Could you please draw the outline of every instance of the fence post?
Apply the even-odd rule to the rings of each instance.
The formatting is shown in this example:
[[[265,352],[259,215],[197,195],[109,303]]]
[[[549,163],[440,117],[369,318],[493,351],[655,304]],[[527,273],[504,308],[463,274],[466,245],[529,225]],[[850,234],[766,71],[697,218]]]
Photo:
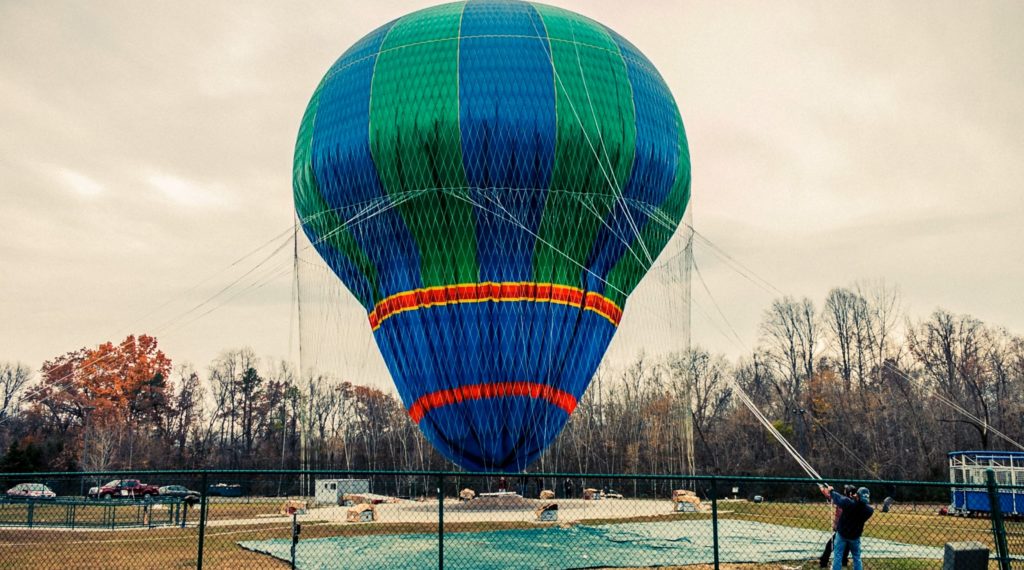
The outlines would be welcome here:
[[[1008,550],[1006,533],[1001,509],[1000,498],[994,472],[991,468],[986,470],[987,487],[989,500],[994,541],[1000,570],[1010,570],[1010,559]]]
[[[443,503],[444,499],[444,484],[445,480],[443,474],[438,477],[437,497],[439,502],[438,509],[438,566],[439,570],[443,570],[444,566],[444,507]]]
[[[292,512],[292,522],[291,529],[292,531],[290,553],[290,566],[291,570],[295,570],[296,566],[296,560],[298,540],[301,527],[297,521],[298,509],[290,509]]]
[[[718,520],[717,479],[712,475],[711,482],[711,488],[710,493],[712,505],[712,522],[713,544],[713,550],[714,566],[715,570],[719,570],[720,561],[719,560],[719,543]]]
[[[199,528],[197,562],[197,570],[202,570],[203,562],[203,554],[205,535],[205,529],[207,517],[208,487],[208,475],[206,471],[203,471],[201,478],[200,503],[200,518],[198,524]]]

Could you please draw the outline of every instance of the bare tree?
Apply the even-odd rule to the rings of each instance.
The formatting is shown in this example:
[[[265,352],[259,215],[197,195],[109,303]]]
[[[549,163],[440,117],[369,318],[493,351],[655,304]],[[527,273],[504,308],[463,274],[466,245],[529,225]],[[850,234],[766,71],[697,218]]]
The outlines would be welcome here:
[[[842,379],[845,394],[850,392],[855,365],[856,349],[860,339],[858,334],[861,330],[856,326],[860,322],[859,317],[864,313],[862,307],[865,303],[861,296],[845,288],[835,288],[828,293],[825,303],[823,317],[833,340],[839,372]]]
[[[231,466],[238,467],[238,452],[239,421],[242,414],[240,392],[244,384],[242,377],[247,370],[255,370],[258,365],[255,353],[249,348],[243,348],[226,351],[215,360],[210,369],[210,382],[217,408],[214,412],[220,421],[220,442],[222,451],[226,451],[232,459]]]
[[[8,362],[0,363],[0,426],[6,422],[20,410],[25,387],[32,378],[31,370],[26,366],[20,363],[13,364]]]
[[[184,461],[189,435],[194,432],[203,415],[203,404],[204,392],[198,375],[192,366],[183,366],[178,369],[177,391],[171,409],[173,414],[169,421],[169,429],[179,464]]]
[[[692,411],[694,428],[709,458],[715,467],[719,468],[715,450],[709,443],[709,438],[716,424],[723,419],[723,415],[729,407],[732,396],[732,389],[728,383],[729,368],[724,356],[711,354],[698,347],[689,352],[690,376],[693,382],[693,404]]]
[[[876,379],[880,377],[882,367],[887,359],[899,360],[898,345],[893,340],[898,326],[901,320],[901,306],[899,289],[888,285],[883,280],[869,284],[858,283],[856,289],[857,293],[866,303],[867,322],[866,335],[863,342],[870,355],[870,362]]]
[[[818,319],[812,302],[806,298],[796,301],[788,296],[775,301],[765,315],[761,327],[762,337],[768,362],[775,366],[774,387],[784,409],[784,414],[793,418],[787,422],[795,428],[798,448],[805,453],[808,443],[803,409],[804,385],[814,373],[815,359],[818,342]]]
[[[91,425],[88,434],[88,446],[83,461],[83,466],[86,471],[98,472],[110,470],[114,466],[115,456],[122,435],[123,427],[106,423],[97,425]]]
[[[989,425],[991,421],[991,401],[993,393],[990,387],[991,382],[985,366],[985,355],[989,333],[981,322],[967,315],[953,315],[943,310],[937,310],[929,319],[909,328],[908,343],[912,352],[926,377],[944,397],[968,409],[981,421],[957,416],[943,421],[971,425],[977,432],[983,449],[989,449]]]

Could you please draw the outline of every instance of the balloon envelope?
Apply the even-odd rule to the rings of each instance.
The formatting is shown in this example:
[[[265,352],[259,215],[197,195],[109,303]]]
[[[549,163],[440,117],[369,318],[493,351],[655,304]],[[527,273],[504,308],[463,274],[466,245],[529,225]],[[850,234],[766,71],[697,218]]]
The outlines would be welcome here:
[[[300,126],[294,161],[294,199],[301,226],[326,262],[367,311],[374,337],[410,416],[436,448],[453,461],[471,470],[522,471],[558,434],[585,391],[619,323],[627,298],[674,232],[690,198],[690,160],[683,125],[673,97],[655,68],[633,45],[603,25],[563,9],[512,0],[475,0],[427,8],[386,24],[358,41],[330,68],[313,95]]]

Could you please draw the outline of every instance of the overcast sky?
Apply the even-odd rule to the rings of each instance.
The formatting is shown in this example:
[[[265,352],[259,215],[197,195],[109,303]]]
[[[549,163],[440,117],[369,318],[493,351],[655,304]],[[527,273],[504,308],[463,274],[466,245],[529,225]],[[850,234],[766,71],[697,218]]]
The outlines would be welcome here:
[[[261,356],[285,358],[297,351],[291,320],[290,251],[282,251],[229,290],[230,296],[188,312],[258,264],[292,225],[291,162],[296,131],[310,94],[331,63],[359,37],[399,15],[433,3],[404,1],[351,2],[44,2],[0,2],[0,361],[21,361],[36,369],[46,358],[136,332],[154,333],[172,360],[204,367],[222,349],[251,345]],[[631,39],[659,68],[677,98],[688,133],[694,166],[693,222],[699,232],[780,290],[821,303],[830,287],[881,279],[900,287],[909,314],[923,317],[939,306],[1023,333],[1024,213],[1024,2],[832,2],[550,1],[597,19]],[[696,261],[728,320],[751,347],[757,338],[757,323],[773,296],[722,264],[707,248],[697,247]],[[730,353],[737,352],[705,315],[715,310],[700,286],[695,284],[694,342]],[[353,342],[363,344],[368,334],[361,319]],[[244,254],[265,244],[269,247],[234,265]]]

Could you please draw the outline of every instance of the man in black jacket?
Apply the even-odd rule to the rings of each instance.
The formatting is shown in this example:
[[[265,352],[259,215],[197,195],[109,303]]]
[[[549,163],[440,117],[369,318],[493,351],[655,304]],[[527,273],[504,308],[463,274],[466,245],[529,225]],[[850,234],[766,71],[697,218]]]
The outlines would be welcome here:
[[[832,554],[836,531],[838,522],[843,510],[837,506],[833,505],[833,509],[832,534],[829,538],[819,559],[819,568],[824,569],[830,567],[830,559]],[[855,495],[857,490],[855,486],[851,485],[845,485],[843,494],[851,498]],[[842,566],[846,568],[849,564],[849,556],[850,552],[847,548],[842,557]]]
[[[847,497],[835,491],[830,487],[822,487],[823,494],[830,497],[835,506],[843,510],[836,524],[836,530],[834,544],[832,570],[841,570],[841,561],[847,550],[853,556],[853,570],[863,570],[861,556],[860,539],[866,522],[873,514],[873,508],[868,504],[870,500],[870,494],[868,488],[860,487],[853,496]]]

